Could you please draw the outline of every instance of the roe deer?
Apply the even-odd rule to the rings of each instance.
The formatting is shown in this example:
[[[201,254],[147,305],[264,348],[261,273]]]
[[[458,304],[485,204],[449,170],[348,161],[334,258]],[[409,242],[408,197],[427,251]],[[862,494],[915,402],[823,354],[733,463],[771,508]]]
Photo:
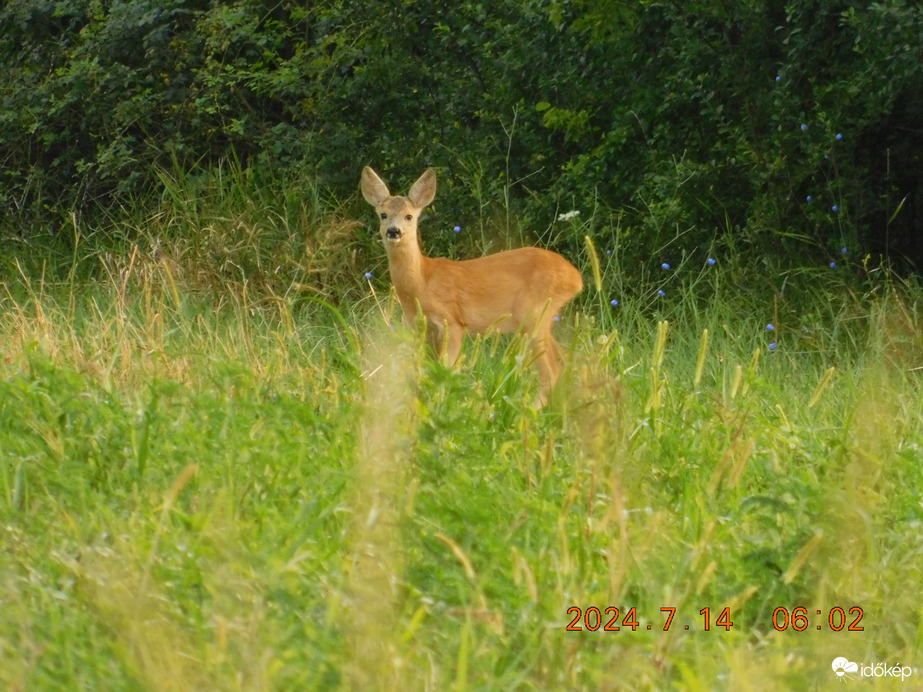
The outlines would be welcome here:
[[[492,330],[503,332],[521,331],[530,336],[541,385],[536,405],[543,405],[560,374],[560,356],[551,332],[555,317],[560,309],[583,289],[581,273],[561,255],[536,247],[520,248],[465,261],[426,257],[422,253],[417,231],[419,213],[434,200],[436,189],[436,175],[432,169],[426,170],[410,189],[407,196],[392,196],[383,181],[370,167],[364,167],[361,178],[361,191],[366,201],[374,207],[380,218],[380,233],[387,252],[390,276],[402,308],[404,325],[411,326],[419,308],[426,320],[428,340],[438,354],[453,366],[458,358],[464,332],[481,333]]]

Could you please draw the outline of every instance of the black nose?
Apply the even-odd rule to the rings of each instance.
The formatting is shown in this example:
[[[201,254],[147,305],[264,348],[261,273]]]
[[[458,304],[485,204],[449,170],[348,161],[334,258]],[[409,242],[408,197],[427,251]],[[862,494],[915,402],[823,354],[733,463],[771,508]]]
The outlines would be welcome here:
[[[397,239],[401,237],[401,232],[398,228],[394,227],[389,227],[386,232],[386,236],[390,239]]]

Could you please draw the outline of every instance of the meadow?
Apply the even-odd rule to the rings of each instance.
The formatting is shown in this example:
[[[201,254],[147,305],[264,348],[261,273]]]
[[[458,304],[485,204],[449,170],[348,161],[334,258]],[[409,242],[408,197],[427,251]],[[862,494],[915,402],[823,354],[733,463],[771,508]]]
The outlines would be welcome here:
[[[827,265],[770,270],[730,242],[700,254],[667,247],[675,266],[639,266],[625,260],[628,228],[589,214],[572,221],[571,234],[590,237],[571,258],[584,274],[585,292],[560,316],[558,339],[570,350],[567,372],[549,407],[532,409],[536,383],[521,340],[489,336],[466,341],[462,366],[449,370],[426,356],[420,336],[392,326],[400,323],[367,211],[358,223],[318,195],[264,200],[257,191],[193,193],[195,181],[171,179],[160,210],[113,221],[123,252],[92,245],[100,231],[74,220],[71,256],[46,256],[25,244],[4,253],[0,319],[0,688],[11,690],[827,690],[842,681],[830,664],[841,656],[858,665],[844,674],[861,689],[920,689],[923,684],[923,337],[919,287],[853,250]],[[905,681],[873,674],[885,665],[911,671]]]

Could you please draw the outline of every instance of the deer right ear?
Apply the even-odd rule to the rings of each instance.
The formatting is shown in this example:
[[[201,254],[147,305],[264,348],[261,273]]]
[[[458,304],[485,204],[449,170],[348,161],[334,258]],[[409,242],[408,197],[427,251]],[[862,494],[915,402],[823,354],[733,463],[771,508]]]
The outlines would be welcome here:
[[[361,190],[364,198],[371,206],[378,208],[390,195],[388,189],[379,176],[370,167],[366,166],[363,170],[361,176]]]

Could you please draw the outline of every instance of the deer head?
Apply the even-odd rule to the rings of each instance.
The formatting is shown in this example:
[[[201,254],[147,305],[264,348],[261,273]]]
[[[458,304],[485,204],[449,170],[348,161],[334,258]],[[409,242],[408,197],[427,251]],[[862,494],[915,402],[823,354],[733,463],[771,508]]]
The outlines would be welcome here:
[[[426,170],[410,189],[407,196],[392,196],[384,182],[370,167],[364,167],[361,177],[361,191],[366,201],[375,208],[380,220],[380,233],[383,241],[388,249],[406,246],[418,248],[417,231],[418,218],[423,209],[431,203],[434,198],[436,190],[436,176],[432,169]]]

